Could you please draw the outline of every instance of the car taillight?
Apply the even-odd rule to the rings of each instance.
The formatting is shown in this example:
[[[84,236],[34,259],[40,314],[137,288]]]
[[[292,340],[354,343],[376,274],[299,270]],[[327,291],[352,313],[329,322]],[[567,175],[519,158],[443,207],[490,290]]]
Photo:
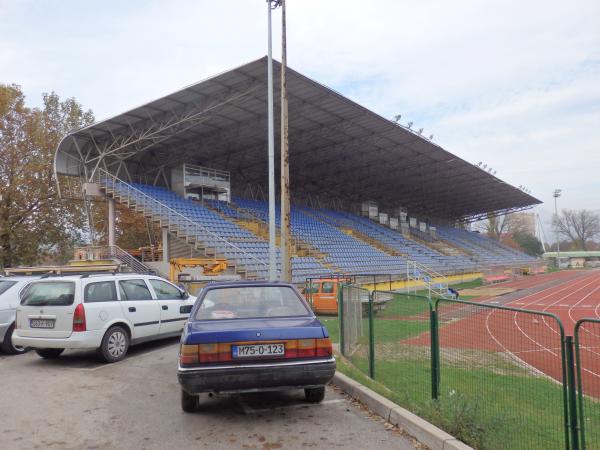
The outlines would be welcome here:
[[[325,357],[331,357],[333,353],[332,348],[332,344],[330,338],[324,338],[320,339],[316,339],[316,355],[314,356],[320,357],[318,356]]]
[[[301,358],[306,357],[314,357],[316,352],[316,339],[302,339],[297,341],[297,357]]]
[[[80,302],[75,309],[73,317],[73,332],[81,332],[86,331],[86,321],[84,305]]]
[[[199,363],[217,362],[230,361],[232,360],[231,351],[231,343],[215,343],[211,344],[199,344]]]
[[[15,323],[14,328],[15,330],[18,329],[19,325],[19,312],[18,308],[15,312]]]
[[[183,344],[180,348],[180,362],[182,366],[184,365],[197,364],[199,360],[199,356],[198,345],[189,345]]]
[[[203,363],[215,363],[232,361],[232,346],[243,345],[249,345],[275,343],[283,343],[285,347],[284,359],[308,358],[321,357],[331,357],[333,353],[331,340],[328,338],[319,338],[315,339],[304,339],[284,341],[235,342],[231,343],[217,343],[190,345],[186,344],[181,345],[180,352],[180,363],[182,366]],[[246,361],[256,361],[264,358],[258,356],[255,358],[247,358]]]

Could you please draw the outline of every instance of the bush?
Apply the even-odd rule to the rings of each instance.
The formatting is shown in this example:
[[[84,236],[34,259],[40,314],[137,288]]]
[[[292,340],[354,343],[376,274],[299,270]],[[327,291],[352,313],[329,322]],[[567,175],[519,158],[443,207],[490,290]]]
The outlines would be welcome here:
[[[431,400],[422,412],[426,419],[455,437],[479,450],[493,450],[506,448],[507,440],[510,440],[510,436],[506,436],[505,431],[516,424],[515,420],[510,418],[506,413],[499,413],[494,416],[484,413],[483,403],[487,400],[483,398],[466,396],[455,391],[451,391],[437,400]]]

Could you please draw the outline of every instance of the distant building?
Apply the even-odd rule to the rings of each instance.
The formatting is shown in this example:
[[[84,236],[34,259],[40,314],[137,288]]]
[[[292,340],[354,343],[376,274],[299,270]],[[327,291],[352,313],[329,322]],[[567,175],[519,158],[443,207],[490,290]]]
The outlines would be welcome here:
[[[600,251],[560,251],[560,257],[561,267],[581,268],[588,267],[600,267]],[[542,255],[543,259],[552,260],[556,263],[556,259],[558,255],[557,252],[547,252]]]
[[[525,233],[535,235],[536,229],[536,218],[535,213],[520,212],[522,213],[515,213],[510,216],[510,230],[512,233],[517,232]]]

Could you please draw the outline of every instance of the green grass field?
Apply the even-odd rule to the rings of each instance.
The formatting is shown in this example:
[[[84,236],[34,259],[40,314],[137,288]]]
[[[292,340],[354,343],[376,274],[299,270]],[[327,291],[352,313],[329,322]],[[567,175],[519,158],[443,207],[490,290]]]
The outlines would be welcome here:
[[[339,370],[352,377],[478,449],[559,449],[564,447],[562,388],[549,380],[530,376],[502,375],[486,369],[468,369],[441,366],[441,396],[438,402],[431,402],[431,374],[429,360],[413,361],[409,360],[392,362],[376,359],[375,371],[375,383],[366,376],[367,360],[358,362],[354,359],[355,368],[344,362],[338,365]],[[591,413],[599,418],[600,405],[593,405],[596,409]],[[588,448],[597,448],[598,443],[588,442]]]
[[[375,320],[374,331],[375,329],[375,341],[379,343],[389,342],[393,342],[404,339],[409,337],[418,335],[429,330],[429,321],[402,321],[402,326],[398,326],[398,321],[392,320]],[[332,342],[339,343],[339,321],[337,317],[320,316],[319,319],[329,332]],[[368,320],[363,318],[363,323],[364,337],[368,339]]]
[[[502,353],[481,349],[441,348],[440,399],[431,401],[431,364],[428,340],[407,342],[408,339],[429,331],[429,306],[426,299],[397,294],[384,310],[377,312],[374,321],[375,347],[375,381],[367,377],[368,369],[367,349],[368,321],[363,319],[363,334],[349,360],[341,360],[338,369],[478,449],[559,449],[565,447],[563,392],[562,386],[548,379],[534,374]],[[600,402],[586,401],[587,448],[600,448],[599,435],[592,429],[600,417]],[[327,326],[334,342],[339,342],[338,317],[320,317],[321,321]]]

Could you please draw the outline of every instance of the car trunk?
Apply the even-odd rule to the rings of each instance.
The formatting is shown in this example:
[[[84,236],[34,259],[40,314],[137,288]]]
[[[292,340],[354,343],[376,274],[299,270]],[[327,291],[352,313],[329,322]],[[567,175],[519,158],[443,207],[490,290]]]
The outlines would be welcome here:
[[[56,338],[67,338],[72,334],[74,305],[66,306],[21,306],[18,310],[18,321],[19,335],[25,337]],[[51,323],[53,323],[53,328],[45,328]]]
[[[195,344],[225,342],[258,341],[275,341],[280,340],[325,338],[321,324],[313,317],[296,317],[294,318],[268,318],[246,319],[199,321],[193,321],[188,324],[190,333],[187,344]]]

